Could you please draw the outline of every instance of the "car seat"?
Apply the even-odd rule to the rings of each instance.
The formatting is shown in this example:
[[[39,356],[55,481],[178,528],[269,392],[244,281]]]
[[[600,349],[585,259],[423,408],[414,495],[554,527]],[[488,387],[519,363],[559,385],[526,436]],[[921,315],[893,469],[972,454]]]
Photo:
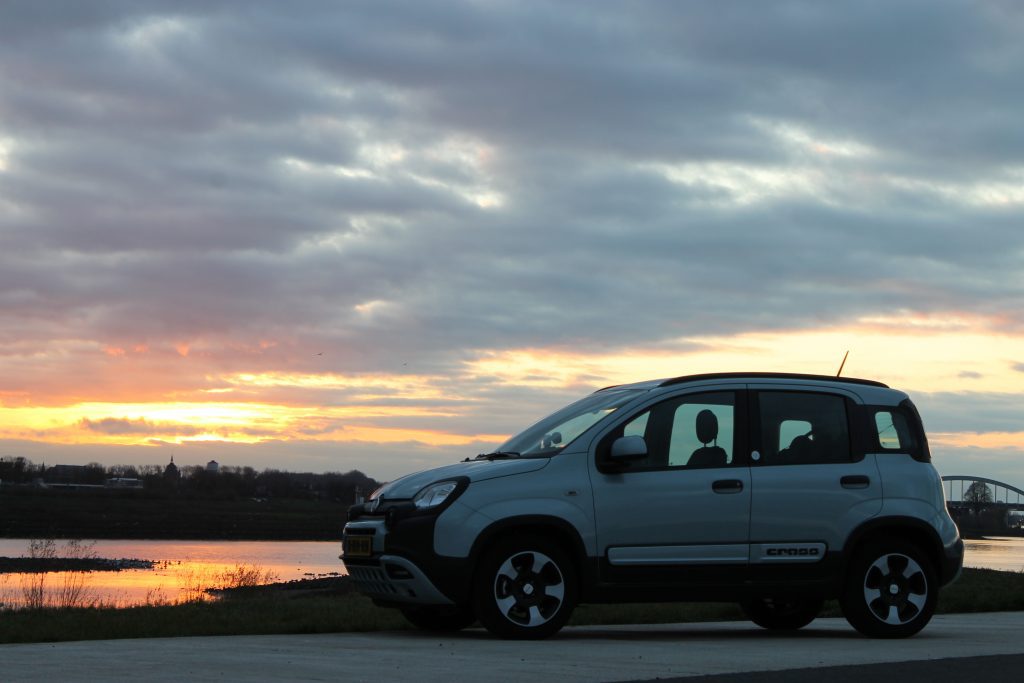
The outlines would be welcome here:
[[[697,439],[704,445],[692,453],[686,466],[695,467],[723,467],[727,465],[727,454],[725,450],[717,445],[717,439],[719,426],[716,415],[710,409],[704,409],[698,413],[695,424]],[[712,441],[714,445],[708,446]]]

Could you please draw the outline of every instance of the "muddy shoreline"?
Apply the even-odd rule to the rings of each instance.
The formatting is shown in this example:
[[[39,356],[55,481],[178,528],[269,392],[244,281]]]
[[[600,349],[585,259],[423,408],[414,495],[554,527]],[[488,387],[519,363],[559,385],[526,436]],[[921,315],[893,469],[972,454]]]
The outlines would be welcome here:
[[[354,584],[344,575],[336,575],[313,578],[301,579],[260,585],[211,590],[206,591],[212,595],[231,599],[238,598],[277,596],[282,597],[302,597],[310,595],[345,595],[355,592]]]
[[[0,557],[0,574],[7,573],[79,572],[110,571],[119,571],[131,569],[152,569],[156,563],[150,560],[120,558],[122,559],[96,558],[59,558]]]

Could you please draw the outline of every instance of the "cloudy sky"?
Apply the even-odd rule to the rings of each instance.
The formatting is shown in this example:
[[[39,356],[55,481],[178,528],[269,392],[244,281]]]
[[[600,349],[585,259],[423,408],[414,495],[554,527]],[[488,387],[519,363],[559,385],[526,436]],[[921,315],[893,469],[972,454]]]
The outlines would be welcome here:
[[[8,0],[0,4],[0,454],[49,463],[205,463],[319,471],[359,469],[381,479],[478,453],[572,398],[608,384],[707,371],[756,370],[834,373],[847,349],[846,375],[877,379],[910,392],[921,408],[940,472],[991,476],[1024,487],[1024,9],[1015,1],[759,2],[279,2]]]

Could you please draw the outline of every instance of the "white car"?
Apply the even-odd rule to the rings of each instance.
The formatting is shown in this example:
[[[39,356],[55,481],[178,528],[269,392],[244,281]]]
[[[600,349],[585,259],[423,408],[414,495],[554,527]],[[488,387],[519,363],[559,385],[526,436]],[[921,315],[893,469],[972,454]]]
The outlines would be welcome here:
[[[505,638],[544,638],[559,630],[579,603],[694,601],[737,601],[755,623],[770,629],[799,629],[814,620],[825,599],[838,598],[849,623],[871,637],[907,637],[919,631],[932,617],[939,588],[957,578],[963,563],[963,544],[948,512],[916,407],[905,394],[869,380],[771,373],[730,373],[689,376],[604,388],[564,408],[508,440],[495,453],[401,478],[377,490],[368,502],[351,508],[343,536],[343,561],[356,586],[380,605],[397,607],[421,629],[454,630],[479,621],[491,632]]]

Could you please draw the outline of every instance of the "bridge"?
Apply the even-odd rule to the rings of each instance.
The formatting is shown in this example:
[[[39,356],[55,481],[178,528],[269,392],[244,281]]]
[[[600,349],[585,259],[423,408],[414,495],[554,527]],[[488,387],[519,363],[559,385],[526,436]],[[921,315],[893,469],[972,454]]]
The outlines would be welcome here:
[[[941,477],[946,493],[947,505],[951,508],[968,508],[980,506],[987,508],[998,508],[1006,510],[1024,510],[1024,490],[1006,483],[983,477],[967,475],[949,475]]]

